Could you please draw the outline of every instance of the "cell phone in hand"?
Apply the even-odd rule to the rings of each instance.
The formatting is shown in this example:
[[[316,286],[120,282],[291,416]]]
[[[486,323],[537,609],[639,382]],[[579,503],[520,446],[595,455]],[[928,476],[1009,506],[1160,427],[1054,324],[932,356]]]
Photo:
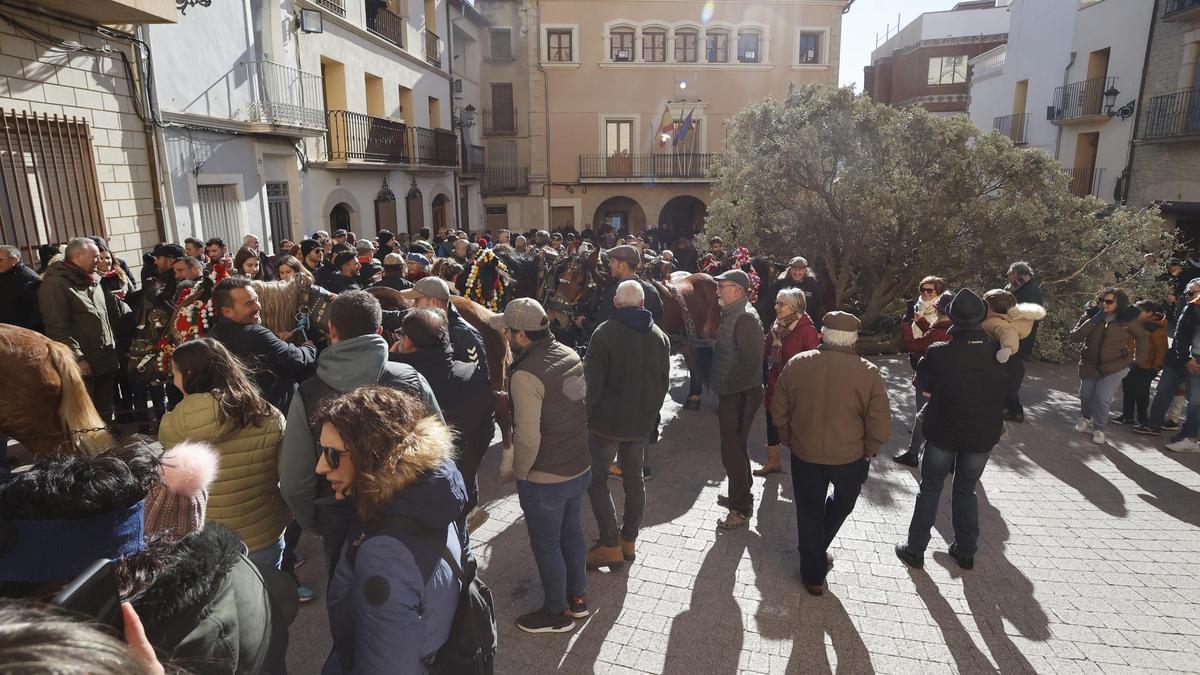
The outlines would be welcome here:
[[[51,600],[52,604],[67,610],[92,617],[100,623],[111,628],[119,636],[123,636],[123,618],[115,571],[115,563],[108,559],[99,559],[71,582],[57,595]]]

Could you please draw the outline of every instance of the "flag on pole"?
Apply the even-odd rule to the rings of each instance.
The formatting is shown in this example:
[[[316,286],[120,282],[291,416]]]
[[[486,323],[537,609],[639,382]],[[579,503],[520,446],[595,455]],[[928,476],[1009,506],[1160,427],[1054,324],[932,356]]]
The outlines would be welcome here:
[[[659,136],[658,141],[658,147],[661,149],[665,147],[667,141],[672,137],[674,128],[674,122],[669,105],[665,105],[658,132]]]
[[[673,147],[677,146],[681,143],[685,141],[688,135],[693,128],[693,117],[695,109],[694,109],[690,112],[689,112],[681,123],[675,135],[673,142]]]

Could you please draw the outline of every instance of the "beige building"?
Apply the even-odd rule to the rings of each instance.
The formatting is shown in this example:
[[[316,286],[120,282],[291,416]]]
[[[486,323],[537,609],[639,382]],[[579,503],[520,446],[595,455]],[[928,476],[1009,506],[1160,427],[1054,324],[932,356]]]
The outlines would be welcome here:
[[[166,238],[157,168],[161,163],[149,117],[145,87],[146,53],[135,47],[137,24],[173,22],[176,18],[175,0],[40,0],[19,9],[11,3],[0,6],[0,118],[0,243],[14,245],[24,250],[26,261],[36,265],[36,247],[88,235],[106,236],[114,252],[135,267],[140,266],[141,252]]]
[[[770,96],[783,97],[792,82],[837,83],[842,13],[851,4],[844,0],[797,0],[726,2],[546,0],[540,2],[481,0],[476,4],[490,25],[482,50],[483,141],[488,155],[483,188],[487,228],[521,230],[565,227],[640,231],[660,224],[684,235],[700,228],[711,196],[711,166],[724,147],[726,122],[749,103]]]

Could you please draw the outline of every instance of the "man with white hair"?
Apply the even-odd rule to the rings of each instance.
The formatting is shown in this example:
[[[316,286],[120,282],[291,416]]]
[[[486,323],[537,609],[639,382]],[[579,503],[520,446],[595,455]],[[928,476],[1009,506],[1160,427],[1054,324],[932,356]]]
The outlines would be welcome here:
[[[822,595],[826,587],[825,577],[833,562],[827,550],[843,522],[851,514],[867,476],[870,461],[888,439],[891,423],[889,401],[878,367],[856,355],[855,346],[861,321],[854,315],[834,310],[823,317],[821,347],[793,356],[778,377],[770,411],[782,443],[791,449],[791,469],[797,522],[801,580],[809,594]],[[827,497],[830,483],[834,492]]]
[[[20,248],[3,244],[0,248],[0,323],[10,324],[33,330],[40,330],[40,321],[37,308],[37,294],[41,281],[37,273],[23,263]]]
[[[100,249],[90,238],[76,238],[68,242],[63,260],[50,266],[44,276],[38,292],[38,300],[47,336],[68,346],[75,356],[94,404],[103,419],[110,420],[113,412],[113,385],[118,364],[114,333],[109,317],[118,315],[115,297],[104,291],[95,272]]]
[[[587,421],[592,470],[588,494],[598,526],[600,540],[588,551],[587,566],[591,569],[605,568],[618,569],[635,558],[635,545],[645,504],[645,487],[642,468],[647,443],[656,426],[658,413],[669,387],[670,340],[654,323],[654,318],[645,307],[645,294],[639,279],[628,279],[617,284],[610,318],[598,326],[591,337],[584,364],[587,387]],[[618,530],[615,509],[607,483],[608,468],[617,457],[620,461],[625,498],[622,529]]]

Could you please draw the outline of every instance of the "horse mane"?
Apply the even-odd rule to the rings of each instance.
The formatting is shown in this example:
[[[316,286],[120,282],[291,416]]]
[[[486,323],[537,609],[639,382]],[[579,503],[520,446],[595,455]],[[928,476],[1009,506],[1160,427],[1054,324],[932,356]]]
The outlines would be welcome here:
[[[261,307],[263,325],[277,335],[292,330],[296,325],[296,313],[300,303],[301,296],[305,293],[312,282],[302,275],[297,275],[286,281],[251,281],[258,295]]]
[[[114,444],[114,438],[106,428],[106,423],[93,405],[73,354],[66,346],[55,341],[47,341],[47,356],[51,369],[58,373],[61,381],[60,399],[58,412],[60,420],[72,446],[93,457]]]

